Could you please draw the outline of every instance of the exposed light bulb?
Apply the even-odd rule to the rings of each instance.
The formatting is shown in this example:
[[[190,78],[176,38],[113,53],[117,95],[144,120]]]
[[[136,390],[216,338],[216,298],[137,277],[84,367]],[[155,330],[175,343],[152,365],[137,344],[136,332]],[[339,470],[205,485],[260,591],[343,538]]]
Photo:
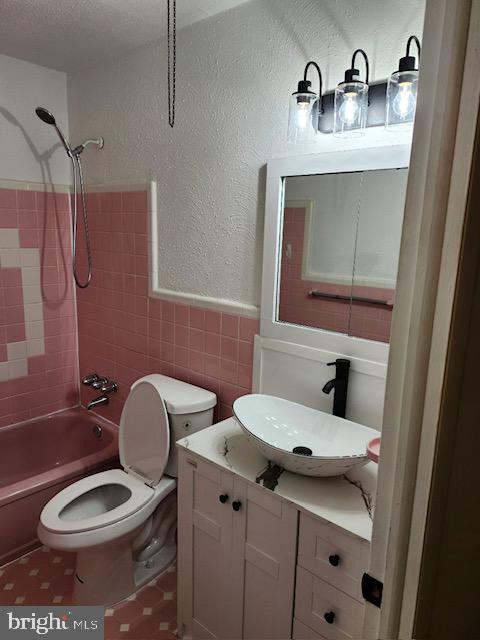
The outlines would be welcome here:
[[[404,119],[411,115],[415,109],[416,101],[416,97],[412,90],[412,82],[401,82],[399,84],[397,93],[392,103],[392,107],[394,111],[400,118]]]
[[[301,129],[305,129],[311,125],[310,108],[310,102],[297,102],[297,107],[295,115],[296,126]]]
[[[358,113],[357,94],[353,92],[349,92],[344,94],[344,100],[342,105],[339,110],[339,116],[343,123],[347,125],[351,125],[355,122]]]

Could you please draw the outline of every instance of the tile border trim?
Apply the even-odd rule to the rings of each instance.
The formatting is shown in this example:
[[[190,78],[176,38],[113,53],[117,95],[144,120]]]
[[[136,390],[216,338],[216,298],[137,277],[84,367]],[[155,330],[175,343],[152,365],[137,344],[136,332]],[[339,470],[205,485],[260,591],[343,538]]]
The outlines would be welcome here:
[[[0,178],[0,189],[9,189],[29,191],[40,191],[60,193],[70,193],[71,189],[71,185],[44,183],[40,182],[6,179]]]

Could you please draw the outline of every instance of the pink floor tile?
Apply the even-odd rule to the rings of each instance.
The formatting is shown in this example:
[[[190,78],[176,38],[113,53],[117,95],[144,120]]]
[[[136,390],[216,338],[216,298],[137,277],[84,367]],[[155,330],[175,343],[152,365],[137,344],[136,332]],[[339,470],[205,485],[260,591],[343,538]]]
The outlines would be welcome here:
[[[0,605],[35,605],[68,604],[72,603],[72,596],[75,561],[75,555],[71,553],[59,552],[42,547],[0,568]],[[176,571],[173,565],[160,576],[149,583],[128,599],[105,609],[105,640],[176,640]]]

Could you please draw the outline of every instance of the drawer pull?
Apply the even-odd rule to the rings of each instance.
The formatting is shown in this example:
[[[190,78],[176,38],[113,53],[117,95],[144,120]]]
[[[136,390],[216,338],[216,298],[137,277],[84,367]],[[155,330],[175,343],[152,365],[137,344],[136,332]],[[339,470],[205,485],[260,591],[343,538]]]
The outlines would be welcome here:
[[[242,504],[239,500],[232,502],[232,506],[233,510],[238,512],[240,509]]]
[[[335,619],[335,614],[333,611],[329,611],[324,614],[324,618],[327,623],[332,625]]]
[[[330,564],[335,567],[337,567],[338,566],[340,562],[340,558],[338,554],[332,554],[334,555],[330,555],[328,559]]]
[[[224,504],[228,501],[229,497],[228,494],[221,494],[219,497],[219,501],[223,504]]]

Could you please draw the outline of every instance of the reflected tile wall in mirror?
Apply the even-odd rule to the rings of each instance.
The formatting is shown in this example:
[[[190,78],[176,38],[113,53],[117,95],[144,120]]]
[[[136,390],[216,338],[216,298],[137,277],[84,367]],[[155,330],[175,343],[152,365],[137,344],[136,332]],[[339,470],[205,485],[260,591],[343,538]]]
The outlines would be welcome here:
[[[285,191],[280,282],[278,296],[278,321],[329,330],[367,339],[388,342],[394,298],[407,178],[407,168],[376,171],[289,177],[285,179]]]

